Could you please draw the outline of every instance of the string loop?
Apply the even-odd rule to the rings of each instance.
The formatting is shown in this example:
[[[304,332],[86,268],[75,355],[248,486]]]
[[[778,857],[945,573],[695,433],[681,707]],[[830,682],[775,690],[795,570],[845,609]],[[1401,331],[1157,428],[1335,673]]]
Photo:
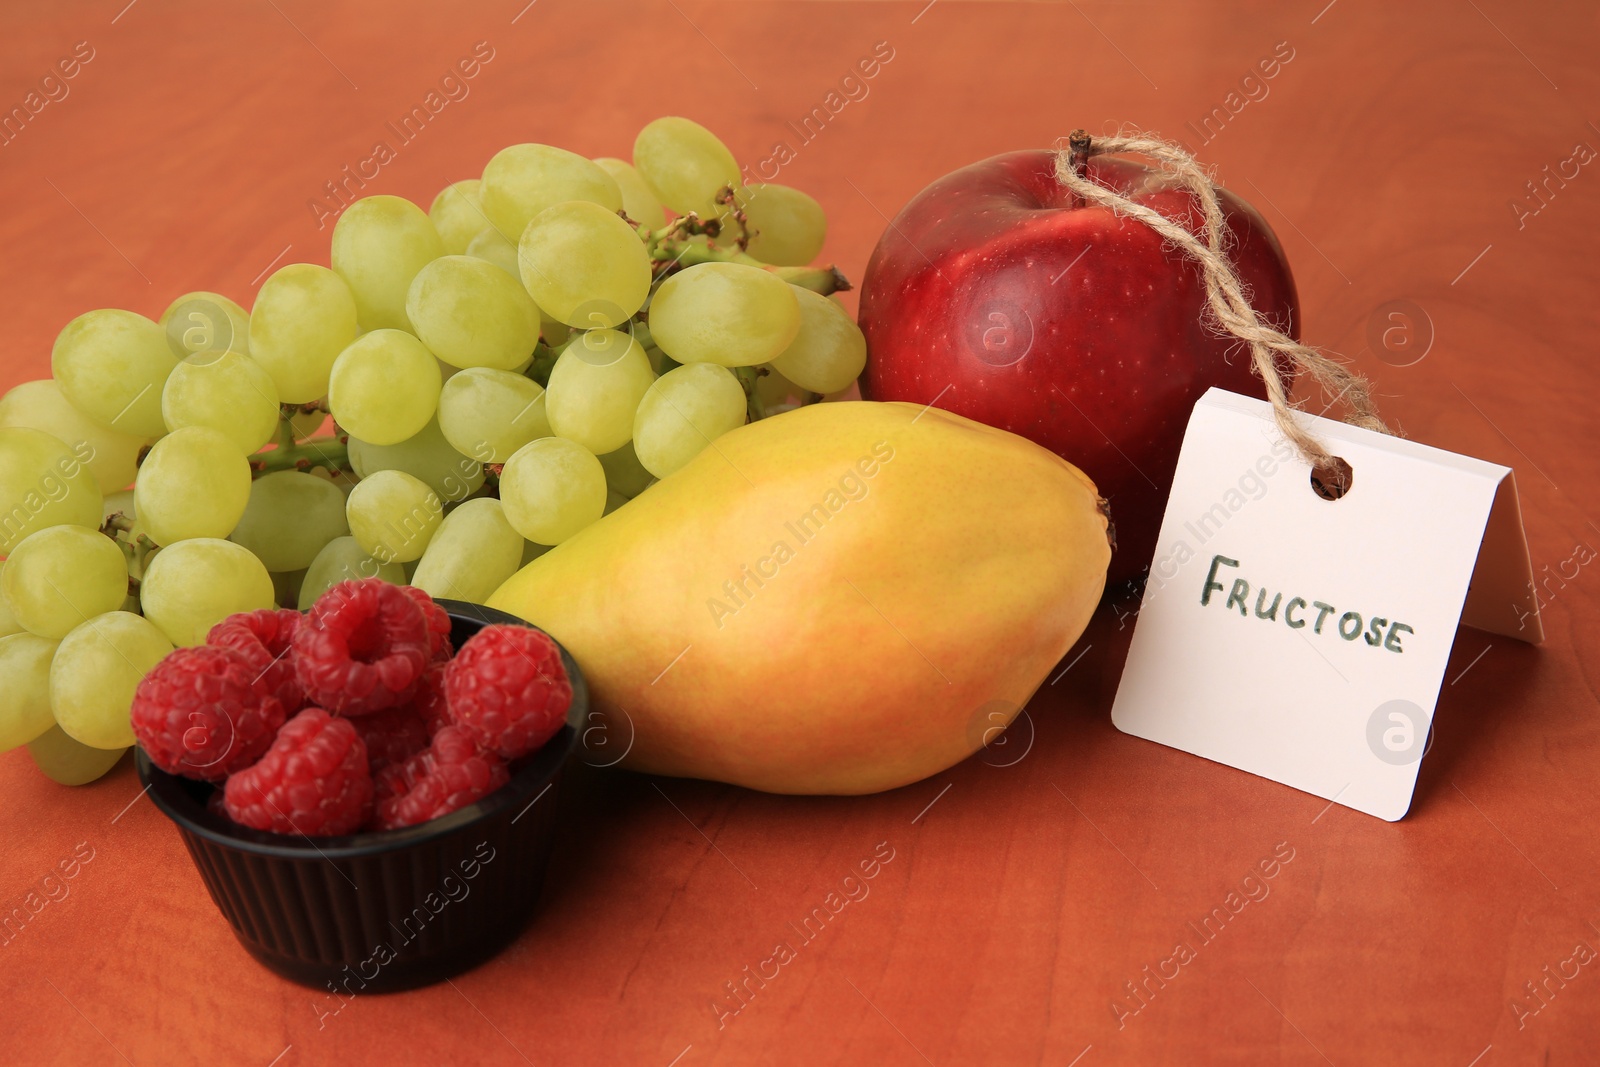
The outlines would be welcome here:
[[[1138,135],[1094,138],[1080,130],[1072,132],[1065,146],[1058,145],[1054,171],[1059,182],[1083,200],[1143,223],[1199,263],[1205,284],[1207,308],[1217,327],[1248,345],[1254,372],[1263,380],[1280,430],[1314,469],[1332,469],[1334,456],[1291,414],[1299,408],[1288,396],[1277,360],[1308,376],[1349,410],[1344,421],[1363,428],[1392,434],[1378,415],[1369,382],[1342,363],[1311,347],[1297,342],[1265,321],[1248,302],[1243,284],[1225,253],[1226,227],[1216,187],[1207,171],[1184,148],[1157,138]],[[1086,177],[1085,164],[1093,155],[1134,154],[1154,160],[1168,179],[1189,191],[1201,210],[1203,240],[1178,222]]]

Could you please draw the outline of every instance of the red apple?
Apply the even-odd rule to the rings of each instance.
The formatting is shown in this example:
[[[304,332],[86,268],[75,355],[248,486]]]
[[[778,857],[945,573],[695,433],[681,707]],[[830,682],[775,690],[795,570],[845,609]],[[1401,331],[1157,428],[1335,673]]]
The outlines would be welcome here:
[[[1028,437],[1083,469],[1109,502],[1119,541],[1107,585],[1134,577],[1149,566],[1192,404],[1211,386],[1265,398],[1243,343],[1219,334],[1203,316],[1204,288],[1198,266],[1143,224],[1078,201],[1054,176],[1054,152],[1020,150],[970,165],[935,181],[908,203],[881,238],[867,266],[859,315],[870,352],[861,392],[872,399],[932,404]],[[1230,255],[1259,313],[1290,336],[1298,337],[1300,312],[1295,286],[1277,238],[1261,215],[1242,199],[1222,191]],[[1088,160],[1087,176],[1199,232],[1201,214],[1188,193],[1165,186],[1158,172],[1132,160],[1107,156]]]

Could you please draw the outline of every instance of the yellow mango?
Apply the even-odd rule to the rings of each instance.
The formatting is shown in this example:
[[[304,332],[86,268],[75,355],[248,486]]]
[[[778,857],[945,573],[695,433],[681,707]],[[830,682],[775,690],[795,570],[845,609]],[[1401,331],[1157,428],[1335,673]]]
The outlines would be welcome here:
[[[861,794],[905,785],[949,767],[975,751],[1024,704],[1081,634],[1102,592],[1110,553],[1104,508],[1091,481],[1074,466],[1018,436],[936,409],[901,403],[846,402],[809,406],[748,425],[720,437],[683,468],[525,567],[493,594],[489,605],[528,619],[567,646],[585,673],[598,708],[634,726],[634,742],[622,765],[642,772],[713,779],[778,793]]]

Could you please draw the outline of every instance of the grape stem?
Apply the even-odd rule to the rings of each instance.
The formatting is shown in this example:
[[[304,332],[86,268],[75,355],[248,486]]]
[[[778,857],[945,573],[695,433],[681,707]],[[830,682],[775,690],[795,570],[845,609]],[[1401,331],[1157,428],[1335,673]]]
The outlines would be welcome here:
[[[760,421],[767,415],[757,387],[757,380],[766,370],[752,366],[734,368],[734,372],[745,392],[747,399],[747,414],[750,422]]]
[[[718,193],[715,199],[718,204],[728,205],[732,208],[731,217],[738,225],[739,235],[734,242],[739,251],[746,252],[750,241],[754,235],[748,226],[748,217],[743,208],[738,202],[733,185],[726,185]]]
[[[291,448],[295,445],[295,435],[292,423],[287,412],[283,412],[276,428],[272,444],[280,451]]]
[[[653,247],[664,242],[673,241],[682,241],[692,236],[703,235],[709,238],[714,238],[720,235],[721,223],[718,219],[702,219],[693,211],[673,219],[670,224],[656,231],[640,230],[647,244]]]
[[[772,267],[766,268],[772,273],[790,283],[825,296],[850,290],[854,287],[847,277],[834,266],[830,265],[824,268],[800,267]]]
[[[101,531],[112,538],[125,557],[129,575],[129,595],[137,598],[140,583],[151,557],[160,548],[145,535],[131,536],[134,523],[119,511],[107,519]]]
[[[734,216],[743,235],[736,240],[734,248],[719,247],[712,239],[702,243],[690,241],[693,236],[717,237],[723,228],[719,219],[701,220],[692,212],[677,219],[670,225],[656,231],[640,230],[654,265],[655,276],[659,279],[684,267],[705,263],[722,262],[740,263],[768,271],[790,283],[826,296],[853,288],[851,282],[837,267],[779,267],[768,264],[742,250],[749,239],[740,210]]]
[[[536,345],[532,360],[525,375],[542,386],[547,386],[551,372],[559,355],[541,340]]]
[[[836,266],[818,267],[778,267],[767,264],[746,253],[710,245],[703,245],[669,239],[651,248],[658,278],[679,268],[705,263],[718,262],[742,263],[765,270],[790,283],[825,296],[849,290],[854,286]]]
[[[255,476],[290,470],[305,471],[315,468],[322,468],[334,473],[351,470],[347,440],[331,437],[314,438],[301,443],[293,443],[291,430],[289,444],[283,444],[284,431],[280,425],[278,448],[258,453],[251,458],[251,466]]]

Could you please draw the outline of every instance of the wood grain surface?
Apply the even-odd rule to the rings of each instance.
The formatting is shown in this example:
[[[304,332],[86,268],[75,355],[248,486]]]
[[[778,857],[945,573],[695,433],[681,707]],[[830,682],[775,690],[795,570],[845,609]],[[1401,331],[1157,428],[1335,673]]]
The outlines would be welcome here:
[[[624,157],[639,126],[662,113],[704,121],[753,165],[790,146],[779,180],[809,190],[832,216],[826,256],[856,279],[888,217],[935,176],[990,154],[1127,123],[1187,141],[1228,186],[1258,205],[1283,240],[1299,280],[1307,339],[1348,355],[1377,382],[1383,413],[1416,440],[1515,466],[1550,637],[1541,648],[1460,630],[1411,816],[1393,825],[1115,731],[1107,717],[1132,623],[1107,607],[1001,749],[916,785],[870,798],[804,799],[579,767],[562,798],[563,830],[537,921],[507,953],[450,985],[341,1003],[280,981],[247,958],[212,905],[172,826],[141,796],[131,766],[76,791],[45,782],[20,751],[0,758],[0,911],[21,905],[82,842],[93,858],[0,951],[0,1059],[8,1063],[256,1064],[1019,1064],[1583,1064],[1600,1057],[1600,719],[1597,610],[1596,529],[1600,171],[1574,160],[1600,149],[1600,19],[1593,4],[1462,0],[1259,3],[602,3],[571,0],[365,4],[303,0],[100,0],[0,8],[0,107],[19,105],[77,49],[90,55],[0,151],[0,387],[45,375],[53,336],[75,313],[108,305],[156,315],[180,292],[213,288],[246,302],[274,264],[327,260],[329,231],[314,202],[385,140],[394,151],[364,188],[428,201],[445,182],[475,175],[499,146],[531,140]],[[408,142],[391,129],[482,41],[493,55]],[[893,858],[809,941],[795,927],[874,852]],[[803,142],[793,125],[837,90],[848,103]],[[840,84],[882,41],[893,54],[869,82]],[[748,980],[782,941],[795,949],[775,978]],[[1248,904],[1200,934],[1202,920],[1238,890]]]

